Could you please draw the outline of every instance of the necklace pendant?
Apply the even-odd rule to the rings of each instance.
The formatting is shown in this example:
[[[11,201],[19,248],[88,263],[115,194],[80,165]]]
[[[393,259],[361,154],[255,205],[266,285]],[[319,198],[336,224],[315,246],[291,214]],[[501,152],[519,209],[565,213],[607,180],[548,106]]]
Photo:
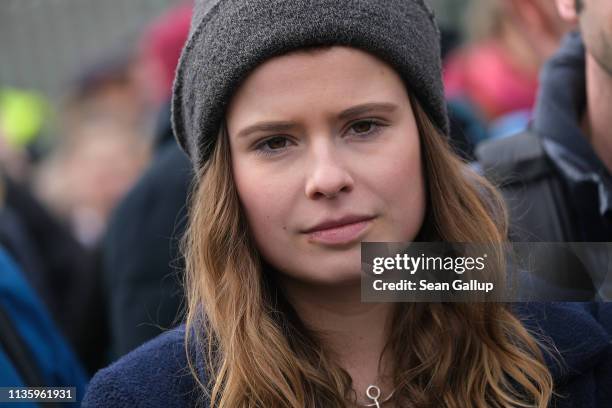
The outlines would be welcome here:
[[[367,397],[373,401],[373,403],[368,405],[369,406],[375,407],[377,408],[381,408],[379,401],[379,398],[381,394],[381,391],[379,387],[375,385],[371,385],[367,388],[366,393]]]

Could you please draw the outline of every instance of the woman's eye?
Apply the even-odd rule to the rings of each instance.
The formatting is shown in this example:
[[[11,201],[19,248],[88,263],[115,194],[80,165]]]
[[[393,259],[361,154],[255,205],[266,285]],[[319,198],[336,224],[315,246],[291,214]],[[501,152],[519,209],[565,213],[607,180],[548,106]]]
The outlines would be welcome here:
[[[274,137],[274,138],[267,140],[264,144],[272,150],[275,150],[283,148],[287,146],[287,139],[282,137]]]
[[[350,125],[348,133],[353,136],[364,137],[376,134],[384,125],[373,120],[361,120]]]
[[[364,133],[368,133],[374,127],[374,123],[369,121],[362,121],[352,125],[351,128],[355,133],[359,134]]]
[[[267,139],[263,141],[256,145],[256,150],[262,153],[268,153],[268,154],[277,152],[289,147],[290,143],[289,138],[282,136],[276,136]]]

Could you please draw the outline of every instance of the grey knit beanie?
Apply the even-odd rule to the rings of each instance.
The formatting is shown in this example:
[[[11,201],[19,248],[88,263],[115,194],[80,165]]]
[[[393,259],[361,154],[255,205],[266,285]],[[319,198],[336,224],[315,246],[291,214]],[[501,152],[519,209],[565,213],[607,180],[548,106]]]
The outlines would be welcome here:
[[[174,133],[179,143],[191,159],[197,170],[207,161],[216,140],[228,104],[235,91],[248,74],[264,61],[299,48],[322,45],[344,45],[362,49],[382,59],[396,69],[436,126],[444,133],[448,134],[448,123],[441,76],[439,33],[431,11],[422,0],[196,0],[189,38],[181,56],[175,80],[172,101],[172,118]]]

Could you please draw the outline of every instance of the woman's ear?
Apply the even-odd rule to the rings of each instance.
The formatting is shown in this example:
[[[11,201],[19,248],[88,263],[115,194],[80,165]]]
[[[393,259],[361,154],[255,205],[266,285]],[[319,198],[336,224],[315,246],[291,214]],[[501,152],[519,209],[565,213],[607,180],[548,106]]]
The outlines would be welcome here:
[[[579,3],[583,0],[556,0],[557,8],[561,17],[565,20],[571,23],[578,23],[578,15]]]

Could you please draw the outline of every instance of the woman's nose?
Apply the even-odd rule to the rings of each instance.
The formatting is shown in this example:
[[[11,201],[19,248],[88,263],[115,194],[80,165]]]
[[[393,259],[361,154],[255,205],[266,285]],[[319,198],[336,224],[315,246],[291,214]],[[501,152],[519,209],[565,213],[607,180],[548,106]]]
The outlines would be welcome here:
[[[305,190],[306,196],[311,199],[328,198],[334,198],[340,194],[349,192],[353,189],[354,183],[353,179],[347,168],[337,156],[330,151],[325,151],[313,158],[313,163],[306,181]]]

